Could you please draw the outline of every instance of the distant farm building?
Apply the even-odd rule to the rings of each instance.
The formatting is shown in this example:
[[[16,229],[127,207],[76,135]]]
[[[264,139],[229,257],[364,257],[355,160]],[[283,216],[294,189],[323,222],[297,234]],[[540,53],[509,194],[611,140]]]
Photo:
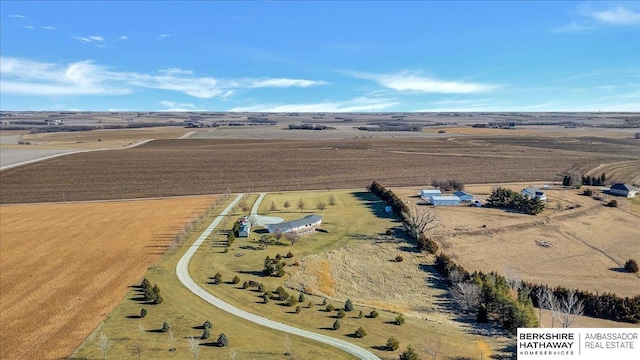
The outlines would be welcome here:
[[[449,206],[458,205],[460,204],[460,200],[461,199],[456,196],[434,196],[436,195],[429,197],[429,202],[431,205],[438,206]]]
[[[536,197],[537,198],[542,201],[547,201],[547,197],[545,193],[536,187],[528,187],[530,188],[523,189],[521,193],[524,196],[532,198]]]
[[[428,201],[431,196],[438,196],[442,195],[440,190],[438,189],[427,189],[425,190],[421,190],[421,191],[420,195],[423,200]]]
[[[321,225],[322,220],[322,216],[315,214],[311,215],[308,215],[300,219],[284,222],[277,224],[268,224],[267,229],[270,233],[274,233],[279,230],[281,233],[296,232],[302,233],[312,231],[316,228]]]
[[[629,197],[633,197],[638,196],[639,192],[640,194],[640,189],[631,185],[622,183],[617,183],[612,185],[608,191],[609,194],[618,196]]]
[[[245,216],[238,220],[239,226],[240,224],[238,231],[238,237],[249,237],[250,232],[251,228],[251,224],[247,217]]]
[[[473,199],[473,195],[463,191],[457,191],[453,193],[453,195],[459,198],[461,202],[471,202]]]

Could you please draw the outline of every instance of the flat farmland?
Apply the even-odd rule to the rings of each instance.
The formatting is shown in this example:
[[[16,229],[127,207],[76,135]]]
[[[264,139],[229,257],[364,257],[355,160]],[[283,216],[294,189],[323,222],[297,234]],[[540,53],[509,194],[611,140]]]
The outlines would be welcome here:
[[[408,186],[428,183],[430,179],[457,179],[466,183],[482,183],[528,181],[561,179],[564,171],[581,166],[594,168],[603,164],[637,159],[640,155],[640,144],[608,142],[604,151],[585,151],[582,141],[566,141],[561,143],[549,138],[521,141],[519,137],[483,138],[469,137],[358,139],[318,140],[263,140],[213,139],[156,140],[139,147],[115,151],[74,154],[0,172],[0,203],[13,203],[134,198],[233,192],[352,188],[363,188],[376,179],[388,186]]]
[[[167,249],[167,244],[184,225],[203,212],[216,200],[214,196],[174,199],[85,203],[9,205],[0,207],[0,314],[3,323],[0,329],[1,359],[57,359],[67,357],[122,299],[131,285],[138,282],[149,266],[155,263]]]

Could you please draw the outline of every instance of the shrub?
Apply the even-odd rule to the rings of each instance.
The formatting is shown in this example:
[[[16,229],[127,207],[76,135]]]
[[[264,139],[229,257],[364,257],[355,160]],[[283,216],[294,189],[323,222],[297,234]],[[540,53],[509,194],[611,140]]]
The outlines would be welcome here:
[[[340,309],[340,311],[339,309],[336,316],[340,319],[344,318],[346,315],[346,311],[345,313],[344,309]]]
[[[364,314],[362,310],[361,310],[358,315],[358,318],[361,319],[364,317]]]
[[[420,360],[420,358],[413,348],[409,345],[405,351],[400,355],[399,359],[402,360]]]
[[[399,314],[395,319],[395,324],[398,325],[403,325],[405,322],[405,320],[402,314]]]
[[[302,303],[306,301],[306,299],[303,293],[300,293],[298,298],[298,302]]]
[[[591,196],[593,195],[593,191],[590,189],[585,189],[582,194],[586,196]]]
[[[346,311],[352,311],[354,310],[354,306],[351,300],[349,299],[345,302],[344,309]]]
[[[296,315],[297,314],[301,312],[301,306],[297,305],[299,306],[296,306],[295,311]]]
[[[140,318],[145,318],[147,315],[147,310],[143,308],[142,308],[140,312]]]
[[[161,327],[161,332],[167,332],[170,328],[169,324],[165,321],[163,324],[162,329]]]
[[[245,289],[249,288],[249,283],[246,281],[244,281],[242,287],[242,289]]]
[[[489,321],[488,316],[488,311],[486,305],[482,304],[478,307],[478,308],[476,316],[476,320],[481,323],[485,323]]]
[[[394,231],[393,228],[389,228],[391,229],[387,229],[385,232],[386,235],[390,236],[394,235]]]
[[[312,301],[309,301],[307,305],[308,308],[312,308],[314,305]]]
[[[357,338],[362,338],[366,336],[367,334],[366,330],[361,327],[360,327],[354,332],[354,336]]]
[[[240,279],[236,274],[232,280],[232,284],[236,284],[240,283]]]
[[[263,293],[263,302],[264,304],[268,304],[270,300],[269,296],[266,292],[264,295]]]
[[[286,258],[293,258],[294,256],[294,254],[290,251],[286,254]]]
[[[207,320],[203,323],[203,327],[206,329],[211,329],[212,327],[212,323],[208,320]]]
[[[228,247],[224,247],[223,252],[224,253],[228,253],[229,249]]]
[[[140,285],[140,286],[142,289],[146,289],[151,288],[151,286],[149,280],[146,278],[144,278]]]
[[[399,341],[394,337],[389,337],[385,345],[385,349],[388,351],[394,351],[398,350],[399,346]]]
[[[265,292],[265,288],[263,284],[261,282],[258,287],[258,291],[261,292]]]
[[[222,281],[222,276],[219,272],[215,274],[213,278],[213,284],[217,285],[221,283]]]
[[[326,312],[330,312],[335,310],[335,306],[333,304],[330,304],[326,305],[326,309],[325,307]]]
[[[402,262],[404,260],[402,256],[400,255],[399,255],[395,257],[395,261],[398,262]]]
[[[639,272],[639,268],[638,263],[633,259],[629,259],[625,264],[625,270],[632,273],[637,273]]]
[[[325,299],[323,299],[322,306],[328,305],[327,304],[327,300]]]
[[[202,333],[201,338],[203,340],[209,339],[210,337],[210,330],[207,328],[206,327],[203,331],[203,335]]]
[[[372,318],[376,318],[380,315],[379,314],[376,310],[372,310],[369,315],[371,319]]]
[[[163,303],[163,299],[160,295],[156,295],[155,299],[153,301],[154,304],[161,304]]]
[[[277,253],[274,259],[276,263],[280,261],[281,261],[282,257],[279,253]]]
[[[229,342],[227,336],[223,333],[221,333],[218,338],[217,341],[217,345],[220,347],[227,347]]]
[[[287,306],[292,306],[298,304],[298,300],[297,298],[293,296],[289,296],[287,300],[286,301]]]
[[[333,330],[337,330],[340,329],[341,325],[339,320],[335,320],[335,321],[332,326]]]
[[[607,206],[611,207],[615,207],[614,208],[618,206],[618,204],[617,200],[614,199],[614,200],[609,201],[607,204]]]

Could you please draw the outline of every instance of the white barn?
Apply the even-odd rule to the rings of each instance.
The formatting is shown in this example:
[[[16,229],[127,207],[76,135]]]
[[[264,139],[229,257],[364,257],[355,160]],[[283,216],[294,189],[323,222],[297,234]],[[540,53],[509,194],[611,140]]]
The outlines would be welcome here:
[[[612,195],[628,197],[633,197],[637,196],[640,192],[638,188],[631,185],[621,183],[617,183],[612,185],[608,191]]]
[[[441,195],[441,191],[438,189],[422,189],[420,195],[425,200],[431,196],[439,196]]]
[[[461,199],[456,196],[431,196],[429,201],[431,205],[438,206],[447,206],[458,205],[460,204],[460,200]]]
[[[308,215],[300,219],[284,222],[277,224],[268,224],[267,229],[269,233],[273,233],[279,230],[279,231],[283,233],[292,232],[304,232],[311,231],[321,225],[322,220],[322,216],[315,214],[311,214],[313,215]]]

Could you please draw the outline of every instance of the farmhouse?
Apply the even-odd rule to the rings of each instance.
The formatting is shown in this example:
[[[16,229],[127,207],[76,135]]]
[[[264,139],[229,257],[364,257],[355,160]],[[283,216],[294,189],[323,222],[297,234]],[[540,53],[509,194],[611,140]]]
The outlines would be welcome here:
[[[611,186],[608,192],[613,195],[619,196],[630,197],[634,197],[639,195],[640,189],[631,185],[622,183],[616,183]]]
[[[536,197],[540,200],[543,201],[547,201],[547,197],[545,193],[536,187],[528,187],[530,188],[526,188],[521,191],[521,194],[526,197],[532,197],[530,198]]]
[[[315,214],[311,214],[313,215],[308,215],[300,219],[284,222],[277,224],[268,224],[267,229],[269,233],[273,233],[279,230],[279,231],[283,233],[292,232],[305,232],[312,231],[320,225],[322,221],[322,216]]]
[[[431,196],[429,199],[429,203],[435,206],[457,205],[461,204],[460,203],[460,199],[456,196]]]
[[[238,237],[249,237],[251,226],[250,222],[247,218],[246,215],[238,220],[239,226],[240,224],[238,231]]]
[[[453,195],[459,198],[461,202],[471,202],[473,199],[473,195],[463,191],[457,191],[453,193]]]

